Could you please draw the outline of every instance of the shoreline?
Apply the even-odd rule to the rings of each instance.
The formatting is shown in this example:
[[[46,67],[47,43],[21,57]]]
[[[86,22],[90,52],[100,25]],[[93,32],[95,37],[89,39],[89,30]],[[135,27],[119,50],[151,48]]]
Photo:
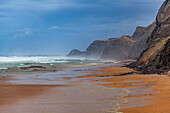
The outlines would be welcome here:
[[[17,83],[11,84],[5,82],[9,79],[8,77],[3,79],[0,84],[1,88],[0,95],[1,97],[0,110],[6,113],[18,113],[23,112],[22,106],[20,102],[29,102],[23,104],[26,105],[29,103],[29,109],[26,107],[23,111],[28,110],[32,107],[34,107],[34,104],[30,104],[35,101],[39,103],[43,103],[46,105],[36,105],[42,109],[51,105],[47,103],[41,102],[44,98],[48,101],[52,101],[51,98],[57,98],[56,96],[60,97],[60,101],[63,102],[68,101],[66,97],[70,99],[72,103],[77,102],[82,98],[81,95],[88,94],[90,93],[89,90],[95,91],[94,95],[98,96],[100,90],[103,90],[103,87],[122,89],[129,91],[128,94],[122,96],[118,101],[122,100],[121,101],[119,106],[114,105],[119,112],[128,113],[158,113],[162,112],[163,113],[167,113],[170,109],[168,108],[170,97],[168,94],[170,94],[170,78],[165,75],[158,75],[154,74],[150,75],[143,75],[138,73],[132,69],[128,68],[124,66],[110,66],[106,67],[99,67],[93,70],[88,70],[87,69],[88,73],[81,71],[84,75],[74,77],[64,78],[69,80],[76,79],[76,81],[72,81],[70,85],[57,85],[39,84],[35,85],[27,84],[15,84]],[[79,106],[71,109],[73,113],[76,112],[73,110],[84,107],[80,105],[76,105]],[[55,105],[47,112],[51,112],[57,113],[55,110]],[[60,108],[61,106],[57,105],[58,110],[62,110],[67,108],[64,107]],[[85,111],[91,113],[93,110],[89,108],[89,112],[87,108]],[[104,92],[100,98],[106,98]],[[72,100],[71,98],[74,98],[72,95],[76,95],[78,97]],[[11,112],[7,109],[10,104],[11,107]],[[19,111],[15,112],[14,108],[18,108]],[[101,105],[105,107],[106,103],[103,103]],[[87,91],[82,94],[80,93],[85,90]],[[66,96],[68,93],[73,94],[68,96]],[[99,89],[95,87],[93,87],[98,85]],[[87,81],[87,85],[83,84]],[[111,96],[109,91],[108,96]],[[120,91],[115,89],[113,91]],[[53,94],[51,97],[47,96]],[[94,102],[98,103],[95,99]],[[86,113],[83,110],[82,113]],[[94,83],[97,85],[92,85]],[[74,92],[79,92],[78,94]],[[83,86],[84,89],[81,89]],[[109,103],[107,107],[111,105],[109,105]],[[35,111],[37,110],[35,107]],[[104,113],[103,111],[100,113]],[[60,104],[62,103],[57,103]]]
[[[100,79],[96,81],[102,82],[101,81],[106,83],[104,84],[99,84],[107,87],[114,88],[124,88],[129,90],[131,92],[127,95],[129,96],[122,97],[128,100],[126,101],[128,102],[123,103],[120,108],[119,112],[128,113],[166,113],[170,111],[169,104],[170,106],[170,95],[167,94],[170,94],[170,79],[169,75],[165,75],[151,74],[150,75],[146,74],[138,74],[138,72],[134,71],[134,70],[124,66],[115,66],[113,67],[107,67],[101,68],[95,71],[93,74],[84,76],[82,77],[94,77],[94,76],[99,78]],[[98,71],[104,72],[105,73],[98,74],[94,74]]]

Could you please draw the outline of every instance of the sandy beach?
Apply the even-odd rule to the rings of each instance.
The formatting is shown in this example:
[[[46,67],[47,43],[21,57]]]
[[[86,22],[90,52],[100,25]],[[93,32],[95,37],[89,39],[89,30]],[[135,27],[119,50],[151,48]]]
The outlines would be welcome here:
[[[159,75],[155,74],[149,75],[136,74],[139,73],[129,68],[122,66],[116,66],[114,67],[108,67],[102,68],[98,70],[95,70],[94,74],[91,75],[87,75],[88,77],[95,76],[101,78],[103,77],[103,79],[99,79],[98,81],[103,81],[107,83],[108,84],[99,84],[109,87],[125,88],[127,89],[131,92],[127,96],[123,97],[128,101],[121,105],[121,109],[118,111],[125,113],[168,113],[170,110],[169,106],[170,102],[170,95],[169,97],[170,91],[170,82],[169,74],[167,75]],[[98,71],[104,72],[101,74],[95,74]]]
[[[0,113],[170,113],[170,0],[22,0],[1,0],[0,3],[0,56]]]
[[[16,76],[12,76],[1,78],[0,91],[0,111],[3,113],[69,113],[116,113],[120,112],[127,113],[168,113],[170,110],[169,106],[170,102],[170,80],[169,75],[158,75],[154,74],[150,75],[144,75],[140,74],[132,69],[128,68],[124,66],[111,66],[107,67],[101,67],[94,70],[89,70],[88,73],[83,71],[80,73],[87,73],[81,76],[71,77],[65,77],[64,80],[70,80],[69,84],[25,84],[23,83],[17,84],[15,81],[17,77]],[[76,79],[73,82],[72,79]]]

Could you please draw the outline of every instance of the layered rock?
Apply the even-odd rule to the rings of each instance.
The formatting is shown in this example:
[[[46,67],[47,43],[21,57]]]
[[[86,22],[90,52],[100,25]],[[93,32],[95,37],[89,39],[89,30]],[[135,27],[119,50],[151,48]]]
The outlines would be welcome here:
[[[153,73],[157,73],[162,74],[162,73],[164,74],[168,73],[168,72],[170,69],[170,38],[165,45],[164,44],[163,48],[158,51],[157,54],[156,54],[149,59],[151,60],[147,63],[148,64],[144,66],[146,67],[141,70],[143,73],[149,73],[149,74]]]
[[[77,49],[74,49],[66,56],[71,57],[83,57],[85,52],[81,51]]]
[[[169,71],[170,67],[164,62],[167,61],[168,61],[167,63],[169,64],[169,60],[166,60],[170,58],[169,53],[169,48],[170,30],[170,0],[166,0],[161,7],[156,18],[156,26],[148,39],[144,50],[141,55],[138,61],[138,70],[140,70],[146,73],[160,73],[161,71],[162,69],[162,73],[165,73]]]
[[[153,22],[153,23],[146,27],[137,27],[133,35],[132,36],[135,41],[136,39],[136,41],[131,49],[129,56],[130,59],[135,59],[139,58],[140,55],[144,49],[146,42],[148,38],[154,29],[156,25],[156,22]]]
[[[139,38],[139,37],[143,36],[144,33],[145,35],[146,29],[148,27],[137,26],[135,31],[132,36],[134,40],[138,40]]]
[[[129,55],[129,53],[132,47],[135,42],[132,38],[133,37],[127,36],[123,36],[119,38],[115,38],[115,39],[109,46],[104,49],[101,59],[108,59],[106,60],[111,59],[118,60],[127,59]]]

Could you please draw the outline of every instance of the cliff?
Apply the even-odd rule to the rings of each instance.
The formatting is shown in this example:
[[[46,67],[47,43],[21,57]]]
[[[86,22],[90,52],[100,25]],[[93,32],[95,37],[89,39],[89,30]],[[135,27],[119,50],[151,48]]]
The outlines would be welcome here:
[[[104,49],[112,43],[115,39],[116,38],[108,38],[110,39],[102,40],[97,40],[95,41],[91,44],[90,45],[85,52],[85,53],[84,57],[95,58],[100,58],[102,56]]]
[[[71,57],[83,57],[85,52],[81,51],[77,49],[74,49],[66,56]]]
[[[144,73],[148,73],[150,74],[155,73],[164,74],[168,73],[168,72],[170,69],[170,38],[165,45],[158,51],[156,55],[151,57],[150,60],[141,71]]]
[[[132,37],[128,36],[121,36],[123,37],[115,38],[111,38],[104,40],[97,40],[90,44],[90,45],[86,50],[85,52],[80,51],[76,49],[72,50],[67,56],[72,57],[80,57],[93,58],[100,59],[98,58],[105,59],[111,59],[109,60],[114,59],[120,60],[123,59],[127,59],[130,51],[131,49],[131,48],[135,42]]]
[[[134,40],[138,40],[139,38],[139,37],[143,36],[144,33],[145,35],[146,29],[148,27],[137,26],[135,31],[132,36]]]
[[[118,60],[127,59],[129,55],[129,53],[132,47],[135,42],[132,38],[133,37],[127,36],[123,36],[119,38],[115,38],[115,39],[109,46],[104,49],[101,59],[111,59]]]
[[[163,4],[159,10],[159,11],[156,18],[156,25],[153,31],[149,37],[146,44],[145,48],[140,57],[138,61],[137,67],[138,69],[139,70],[145,73],[167,73],[169,70],[170,69],[169,62],[170,57],[169,52],[169,48],[170,30],[170,0],[166,0]]]
[[[129,54],[129,58],[131,59],[135,59],[139,58],[140,55],[144,49],[146,42],[148,38],[154,29],[156,25],[156,22],[153,22],[153,23],[146,27],[137,27],[133,35],[132,36],[135,41],[136,39],[136,41],[132,47]]]

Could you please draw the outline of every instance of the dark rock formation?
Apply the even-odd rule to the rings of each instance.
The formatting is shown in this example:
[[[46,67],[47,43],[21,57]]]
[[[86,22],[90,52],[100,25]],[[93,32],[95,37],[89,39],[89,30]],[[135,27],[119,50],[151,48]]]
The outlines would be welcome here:
[[[104,49],[101,59],[113,59],[118,60],[127,59],[129,55],[129,53],[131,49],[131,48],[135,42],[132,38],[133,37],[127,36],[123,36],[119,38],[115,38],[113,42],[107,47]]]
[[[115,39],[116,38],[108,38],[110,39],[102,40],[97,40],[92,43],[87,49],[85,53],[84,57],[95,58],[100,58],[102,56],[104,49],[112,43]]]
[[[153,23],[146,27],[137,27],[135,32],[134,32],[133,36],[132,36],[135,41],[136,39],[136,41],[131,49],[129,56],[130,59],[135,59],[139,58],[140,55],[144,49],[146,42],[148,38],[154,29],[156,25],[156,22],[153,22]]]
[[[138,61],[138,70],[140,70],[145,73],[167,73],[169,70],[170,69],[169,64],[169,48],[170,30],[170,0],[166,0],[161,7],[156,18],[156,26],[148,39],[144,50],[141,55]],[[165,63],[166,62],[168,63]]]
[[[81,51],[77,49],[74,49],[66,56],[71,57],[83,57],[85,52]]]
[[[41,65],[37,66],[39,65],[35,66],[31,66],[17,67],[11,67],[4,71],[9,72],[14,72],[15,71],[19,72],[23,72],[26,71],[24,72],[37,71],[47,71],[52,69],[50,66],[51,69],[49,69],[49,68],[45,66],[39,66]],[[55,69],[53,69],[53,70],[54,70]]]
[[[149,61],[141,71],[144,73],[149,73],[149,74],[153,73],[166,74],[167,74],[170,69],[170,39],[169,39],[162,49],[159,50],[156,55],[151,57],[149,60]]]

